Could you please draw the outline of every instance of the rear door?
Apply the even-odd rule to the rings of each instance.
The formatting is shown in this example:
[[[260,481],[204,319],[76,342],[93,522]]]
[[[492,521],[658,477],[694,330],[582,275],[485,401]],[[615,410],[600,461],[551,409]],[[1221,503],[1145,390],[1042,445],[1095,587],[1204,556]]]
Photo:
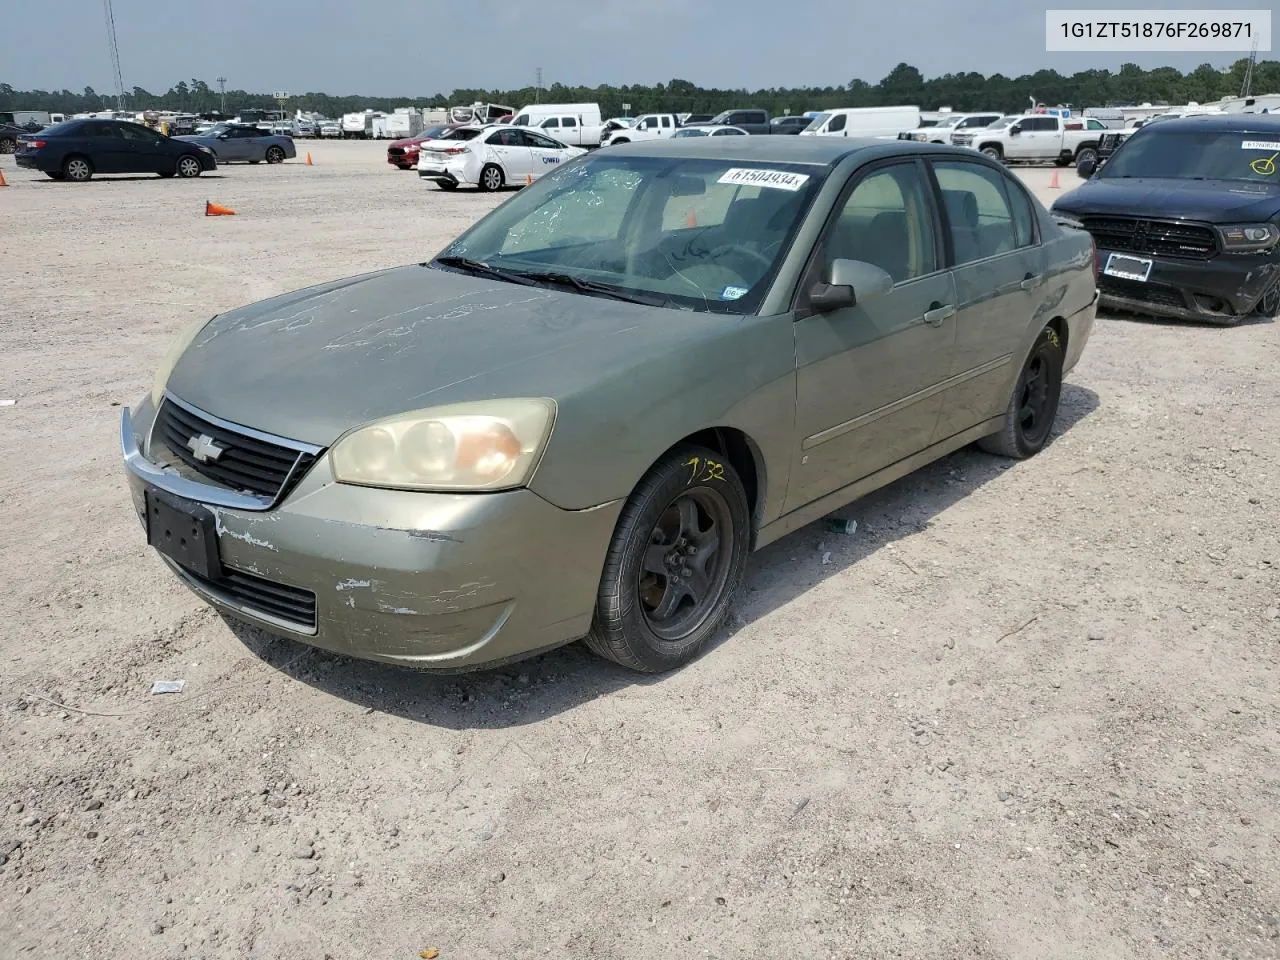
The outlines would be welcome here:
[[[886,161],[855,173],[815,249],[802,284],[795,328],[797,363],[797,441],[785,508],[791,511],[927,447],[935,431],[944,383],[950,372],[955,335],[953,278],[945,265],[934,196],[925,165],[916,159]],[[839,258],[866,261],[882,268],[896,281],[891,293],[851,307],[820,314],[809,310],[802,293],[826,278],[831,261]]]
[[[78,131],[76,139],[83,143],[83,151],[87,154],[95,172],[107,174],[129,172],[131,157],[130,143],[120,134],[121,124],[110,121],[97,120],[85,122]],[[81,152],[79,148],[67,152]]]
[[[1046,263],[1030,201],[1020,183],[1013,177],[981,161],[933,159],[930,163],[940,193],[949,261],[953,264],[956,290],[956,342],[949,374],[951,385],[943,397],[935,441],[941,441],[1004,411],[1013,367],[1023,361],[1016,353],[1036,315]]]
[[[523,130],[509,127],[491,133],[485,140],[490,159],[501,167],[508,185],[523,183],[526,177],[533,174],[533,166],[531,152]]]

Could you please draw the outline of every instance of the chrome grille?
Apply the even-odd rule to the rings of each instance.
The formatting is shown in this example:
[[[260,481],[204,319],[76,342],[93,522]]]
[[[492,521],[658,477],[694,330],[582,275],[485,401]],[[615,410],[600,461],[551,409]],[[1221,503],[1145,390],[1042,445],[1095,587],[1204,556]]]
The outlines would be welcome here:
[[[1211,259],[1217,252],[1216,237],[1212,229],[1202,225],[1124,217],[1082,217],[1085,230],[1092,234],[1098,247],[1110,250],[1177,258],[1203,260]]]
[[[160,406],[151,435],[151,459],[156,460],[156,446],[161,445],[189,471],[205,479],[232,490],[245,491],[274,500],[282,498],[315,462],[320,452],[317,448],[269,438],[263,434],[233,425],[204,414],[166,394]],[[220,451],[215,457],[199,456],[202,437]],[[211,449],[206,443],[204,451]]]

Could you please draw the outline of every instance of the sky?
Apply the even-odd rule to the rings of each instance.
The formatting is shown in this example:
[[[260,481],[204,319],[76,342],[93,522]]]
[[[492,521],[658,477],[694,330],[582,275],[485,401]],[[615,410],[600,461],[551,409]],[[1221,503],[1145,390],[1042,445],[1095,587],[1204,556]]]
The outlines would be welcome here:
[[[1245,54],[1105,54],[1045,52],[1045,4],[1018,0],[785,0],[416,0],[223,0],[199,5],[168,0],[112,0],[125,87],[162,92],[181,79],[226,77],[228,89],[421,97],[461,88],[510,89],[533,85],[540,66],[544,85],[653,84],[679,78],[706,87],[738,88],[842,86],[855,77],[874,84],[902,60],[918,67],[926,77],[964,70],[1015,76],[1048,67],[1066,73],[1097,67],[1116,69],[1124,61],[1189,70],[1205,62],[1224,67]],[[0,35],[0,80],[20,89],[114,90],[102,0],[7,3]],[[1206,0],[1160,0],[1160,9],[1217,8]]]

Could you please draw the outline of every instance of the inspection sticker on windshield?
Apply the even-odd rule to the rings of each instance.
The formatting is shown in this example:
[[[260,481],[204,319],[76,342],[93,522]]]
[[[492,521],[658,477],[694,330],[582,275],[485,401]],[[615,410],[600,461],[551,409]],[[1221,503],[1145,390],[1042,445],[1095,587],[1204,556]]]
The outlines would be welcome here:
[[[794,192],[802,188],[809,178],[808,174],[798,174],[780,170],[741,168],[730,168],[719,178],[718,183],[733,185],[751,185],[785,190]]]
[[[1241,150],[1274,151],[1280,151],[1280,142],[1270,141],[1243,141],[1241,145]]]
[[[727,285],[722,290],[720,294],[720,299],[724,301],[729,301],[738,299],[745,295],[748,291],[747,287],[732,285]]]

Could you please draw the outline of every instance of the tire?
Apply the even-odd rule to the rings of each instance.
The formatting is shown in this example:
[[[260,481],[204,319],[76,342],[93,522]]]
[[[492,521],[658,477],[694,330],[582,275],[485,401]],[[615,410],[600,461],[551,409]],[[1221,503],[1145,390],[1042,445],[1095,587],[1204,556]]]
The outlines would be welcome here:
[[[990,453],[1014,459],[1026,459],[1038,453],[1047,443],[1057,413],[1061,390],[1064,357],[1058,332],[1047,326],[1041,331],[1020,373],[1011,395],[1006,411],[1006,422],[1002,430],[979,441],[980,447]]]
[[[1003,163],[1003,153],[1001,148],[996,145],[988,145],[981,148],[981,153],[989,158]]]
[[[278,164],[283,163],[286,158],[285,153],[279,146],[273,146],[268,148],[265,155],[265,159],[268,164]]]
[[[1064,168],[1071,165],[1072,160],[1068,157],[1064,157],[1060,156],[1054,160],[1055,166],[1060,168]]]
[[[177,175],[182,178],[190,178],[199,177],[202,172],[202,166],[198,158],[189,154],[181,156],[177,162],[176,169]]]
[[[0,141],[0,154],[12,154],[16,152],[17,141],[12,138],[2,138]]]
[[[595,653],[632,670],[649,673],[668,671],[691,661],[722,624],[744,577],[750,534],[750,511],[742,481],[719,453],[687,444],[667,455],[644,476],[622,510],[605,562],[591,629],[585,643]]]
[[[448,181],[437,181],[436,184],[438,188],[447,192],[456,190],[458,185],[456,182]]]
[[[78,155],[74,155],[65,159],[62,170],[63,178],[75,182],[86,182],[93,177],[93,167],[88,158]]]
[[[1075,162],[1078,164],[1084,160],[1091,159],[1095,162],[1097,161],[1097,151],[1095,147],[1089,146],[1082,146],[1075,155]]]
[[[505,177],[500,167],[495,164],[486,164],[480,173],[478,185],[480,190],[486,192],[492,192],[500,190],[505,183]]]
[[[1276,281],[1259,301],[1256,310],[1257,315],[1266,319],[1270,319],[1280,316],[1280,281]]]

